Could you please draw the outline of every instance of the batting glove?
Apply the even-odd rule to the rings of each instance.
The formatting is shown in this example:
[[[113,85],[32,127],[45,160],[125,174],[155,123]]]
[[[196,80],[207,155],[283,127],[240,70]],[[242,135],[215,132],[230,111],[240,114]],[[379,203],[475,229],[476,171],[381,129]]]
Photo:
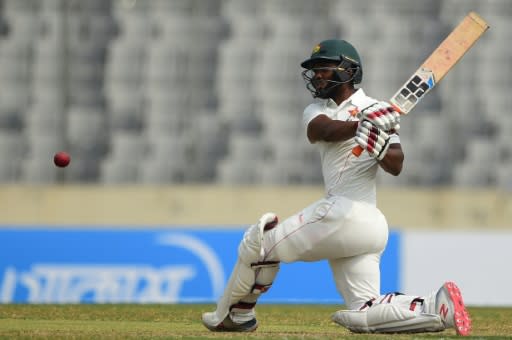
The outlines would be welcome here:
[[[395,110],[389,103],[382,101],[362,110],[359,114],[359,120],[367,120],[380,129],[388,132],[392,130],[398,131],[400,127],[399,125],[400,119],[400,113]]]
[[[388,134],[383,130],[374,125],[370,122],[364,119],[359,125],[357,129],[355,137],[355,141],[365,150],[369,153],[369,155],[381,161],[385,156],[389,148],[389,142],[390,138]]]

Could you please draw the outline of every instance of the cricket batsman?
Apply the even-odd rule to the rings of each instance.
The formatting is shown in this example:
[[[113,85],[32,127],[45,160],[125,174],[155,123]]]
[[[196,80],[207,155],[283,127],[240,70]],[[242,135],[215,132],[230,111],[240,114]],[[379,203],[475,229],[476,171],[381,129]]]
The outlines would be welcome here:
[[[354,88],[362,81],[363,69],[359,54],[351,44],[343,40],[325,40],[314,47],[311,56],[300,65],[304,68],[302,75],[315,101],[304,109],[303,121],[307,138],[320,151],[325,189],[325,196],[280,223],[275,213],[266,213],[246,231],[238,249],[238,258],[222,297],[218,301],[216,311],[202,314],[202,322],[211,331],[254,331],[258,326],[255,309],[258,298],[270,288],[279,270],[280,263],[328,260],[337,289],[345,301],[347,309],[334,312],[332,321],[356,333],[402,333],[437,332],[454,327],[458,335],[470,335],[471,322],[459,289],[454,282],[446,282],[438,289],[425,296],[413,296],[396,293],[380,294],[380,259],[388,241],[388,225],[385,217],[376,206],[376,172],[382,170],[396,177],[401,173],[404,157],[398,134],[399,126],[399,114],[390,104],[367,96],[362,88]],[[352,149],[358,145],[365,151],[360,157],[353,156]]]

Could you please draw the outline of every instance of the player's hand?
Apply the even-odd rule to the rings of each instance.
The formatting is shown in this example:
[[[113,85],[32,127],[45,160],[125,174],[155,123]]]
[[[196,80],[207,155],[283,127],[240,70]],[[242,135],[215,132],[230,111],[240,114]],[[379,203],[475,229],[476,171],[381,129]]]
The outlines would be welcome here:
[[[390,138],[388,134],[383,130],[374,125],[367,120],[363,120],[359,125],[356,131],[355,140],[357,143],[373,157],[381,161],[385,156],[389,147],[389,142]]]
[[[366,120],[380,129],[388,132],[392,130],[398,131],[400,127],[399,125],[400,119],[400,113],[393,108],[388,102],[381,101],[361,111],[358,116],[361,121]]]

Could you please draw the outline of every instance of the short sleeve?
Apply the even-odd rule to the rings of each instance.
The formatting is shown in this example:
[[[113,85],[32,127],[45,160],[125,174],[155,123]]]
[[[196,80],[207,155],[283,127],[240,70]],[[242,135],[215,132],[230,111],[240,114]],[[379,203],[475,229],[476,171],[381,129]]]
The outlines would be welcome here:
[[[322,112],[318,104],[314,103],[309,105],[305,108],[305,109],[303,113],[303,123],[306,130],[309,123],[316,117],[321,114],[322,114]]]

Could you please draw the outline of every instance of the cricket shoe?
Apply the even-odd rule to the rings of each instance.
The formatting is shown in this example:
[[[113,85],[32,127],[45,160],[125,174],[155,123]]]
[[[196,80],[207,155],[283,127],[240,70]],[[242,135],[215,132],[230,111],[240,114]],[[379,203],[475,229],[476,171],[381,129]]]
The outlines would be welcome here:
[[[220,323],[216,323],[217,317],[215,312],[208,312],[202,314],[202,322],[205,327],[212,331],[219,332],[251,332],[256,330],[258,326],[257,318],[253,318],[250,320],[239,324],[232,321],[229,315]]]
[[[455,328],[458,335],[467,336],[471,333],[471,320],[468,312],[465,307],[460,290],[454,282],[445,282],[441,288],[437,292],[435,298],[435,312],[440,316],[443,323],[447,328]]]

